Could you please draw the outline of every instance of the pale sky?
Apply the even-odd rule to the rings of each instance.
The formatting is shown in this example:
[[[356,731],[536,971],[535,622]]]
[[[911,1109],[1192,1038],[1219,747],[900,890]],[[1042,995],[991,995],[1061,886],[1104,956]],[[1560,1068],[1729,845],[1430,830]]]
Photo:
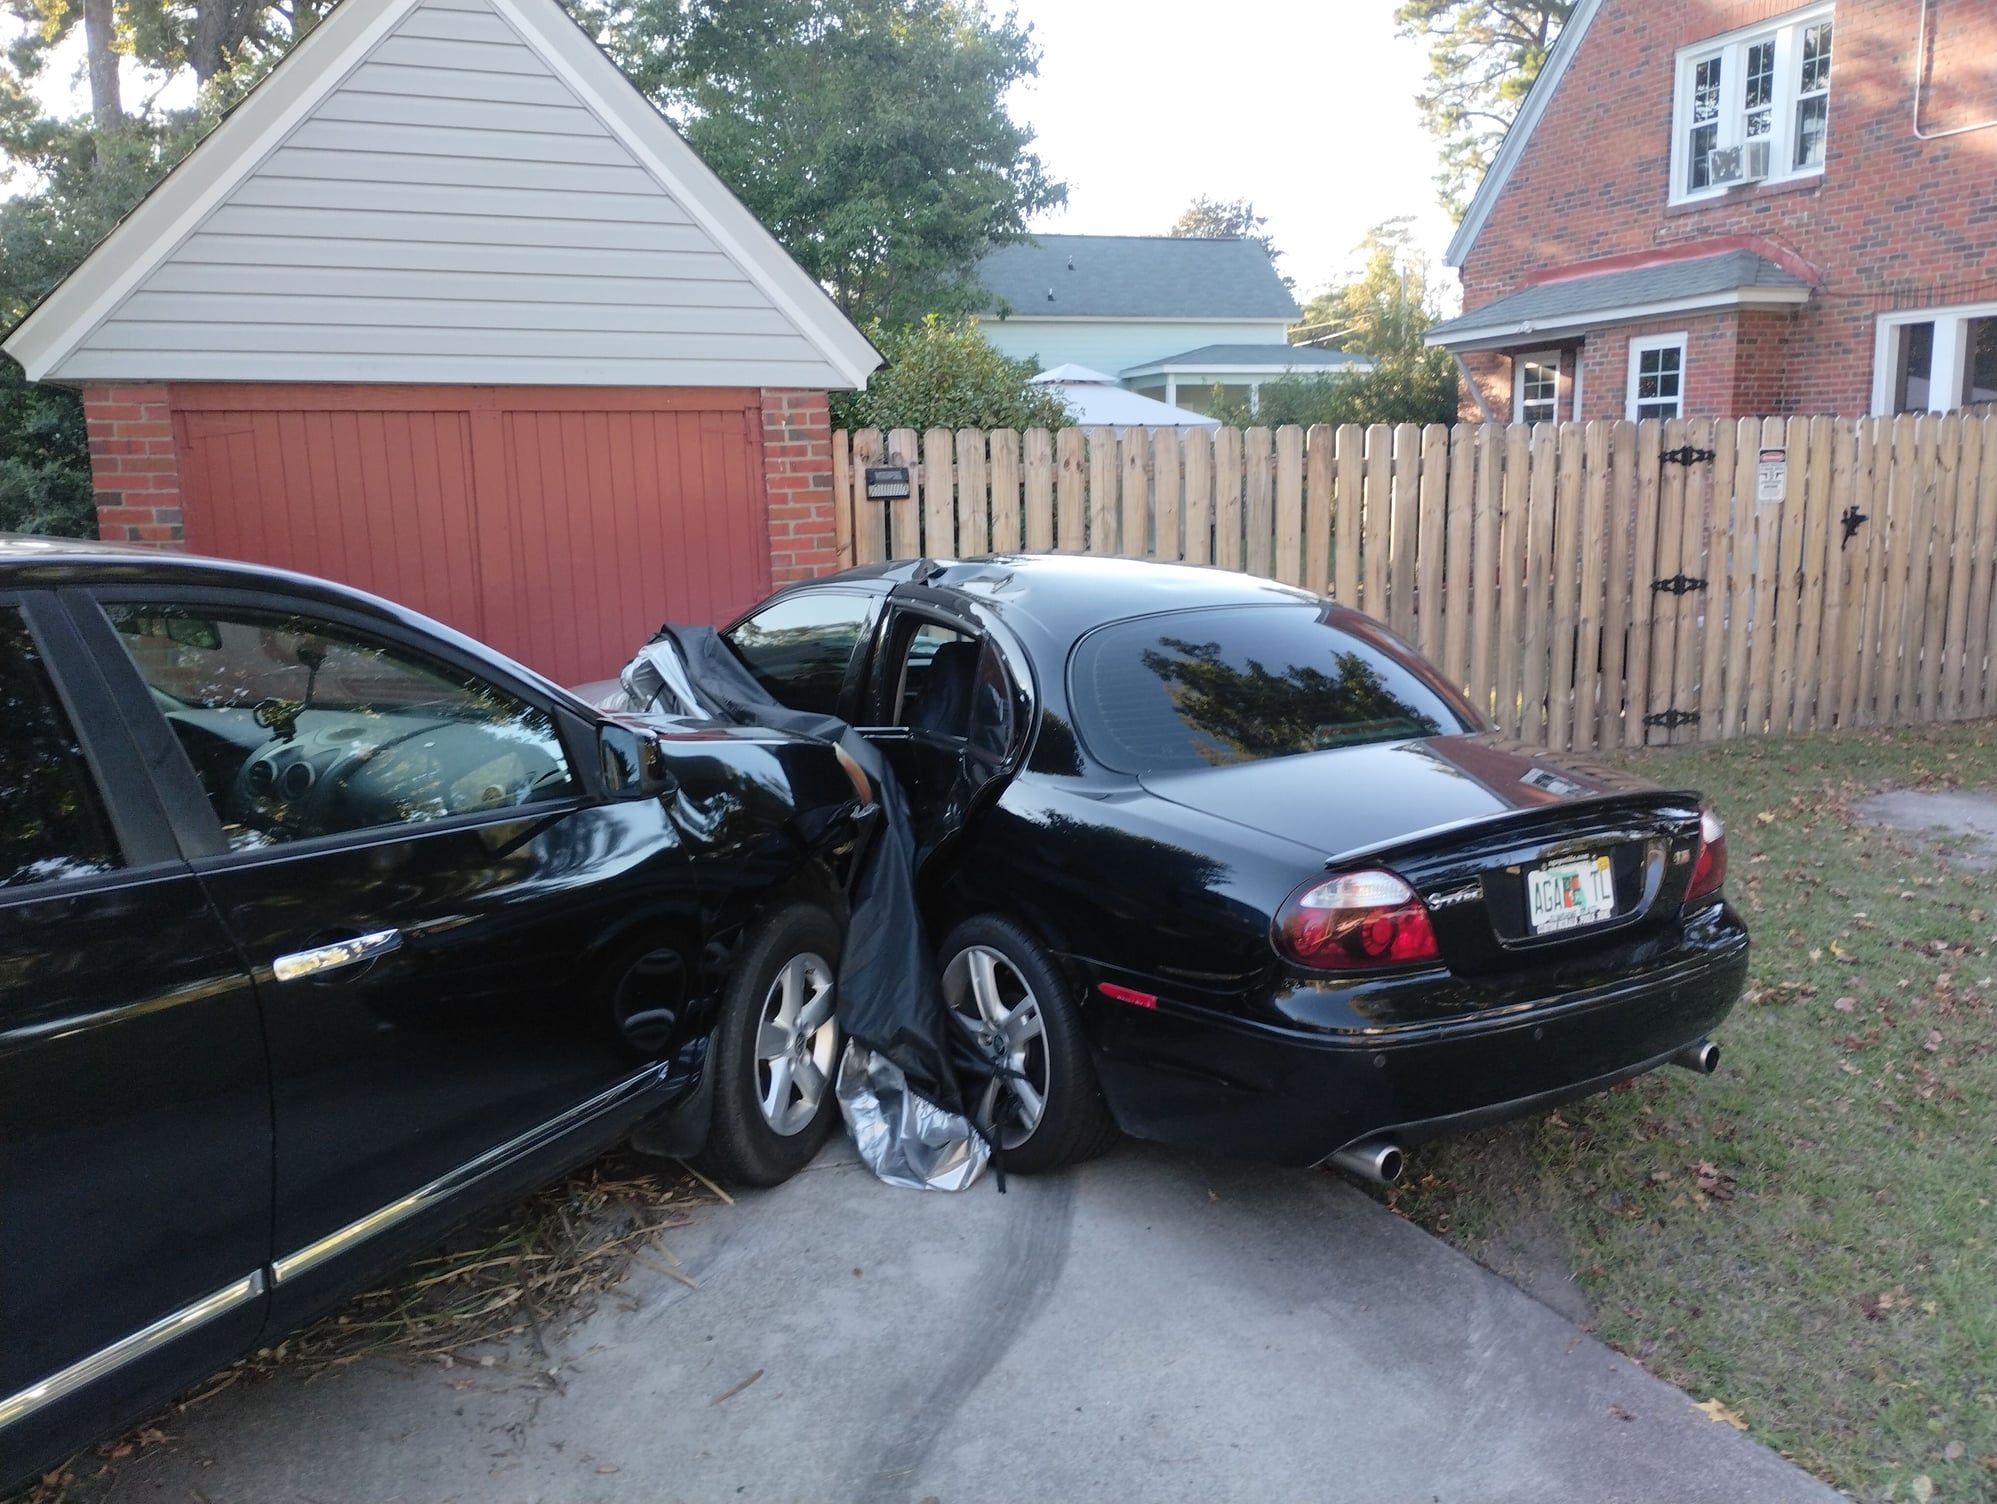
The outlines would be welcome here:
[[[1438,265],[1452,227],[1435,199],[1436,149],[1412,102],[1426,67],[1424,48],[1395,37],[1387,0],[1013,0],[1043,50],[1040,77],[1014,91],[1012,113],[1037,131],[1036,149],[1052,173],[1069,184],[1069,204],[1033,227],[1062,233],[1163,234],[1193,197],[1248,198],[1264,216],[1301,301],[1352,269],[1352,249],[1370,226],[1397,215],[1415,216],[1418,243]],[[86,107],[79,30],[37,92],[66,114]],[[159,84],[128,75],[127,90],[135,102]],[[1007,0],[986,0],[996,12]]]
[[[1436,149],[1412,101],[1426,68],[1424,46],[1395,37],[1390,0],[1015,0],[1043,51],[1040,76],[1014,94],[1013,112],[1037,131],[1036,148],[1051,171],[1069,184],[1069,205],[1034,227],[1062,233],[1163,234],[1192,197],[1249,198],[1262,215],[1302,299],[1349,270],[1352,248],[1372,225],[1396,215],[1416,215],[1418,243],[1438,265],[1453,226],[1435,200]]]

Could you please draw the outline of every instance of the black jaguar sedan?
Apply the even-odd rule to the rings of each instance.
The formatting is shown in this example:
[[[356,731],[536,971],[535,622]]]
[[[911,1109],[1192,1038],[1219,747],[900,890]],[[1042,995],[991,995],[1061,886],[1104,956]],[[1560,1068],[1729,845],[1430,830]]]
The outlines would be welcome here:
[[[1718,1051],[1707,1039],[1742,989],[1749,937],[1725,899],[1722,825],[1697,797],[1498,738],[1436,672],[1373,620],[1300,590],[1214,569],[1095,558],[1014,556],[863,568],[782,591],[724,633],[770,695],[792,708],[838,714],[881,746],[906,787],[917,833],[919,897],[938,946],[946,995],[973,1055],[997,1063],[974,1106],[1017,1170],[1054,1167],[1105,1147],[1117,1131],[1301,1166],[1331,1159],[1379,1179],[1397,1175],[1403,1143],[1591,1093],[1669,1061],[1710,1071]]]
[[[838,1118],[828,1082],[838,1038],[831,993],[851,872],[874,818],[868,792],[826,744],[744,729],[678,730],[605,715],[457,633],[375,599],[294,575],[134,549],[0,536],[0,1488],[312,1316],[476,1210],[512,1197],[669,1113],[657,1132],[705,1142],[709,1165],[734,1179],[769,1184],[808,1161]]]

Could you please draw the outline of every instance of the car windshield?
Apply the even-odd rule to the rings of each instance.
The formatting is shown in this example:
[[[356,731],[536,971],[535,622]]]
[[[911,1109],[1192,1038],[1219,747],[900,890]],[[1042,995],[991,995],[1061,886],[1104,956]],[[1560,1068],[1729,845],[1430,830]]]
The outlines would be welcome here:
[[[1079,734],[1099,762],[1125,773],[1162,772],[1231,765],[1354,745],[1410,739],[1474,729],[1389,641],[1330,625],[1317,608],[1302,604],[1189,610],[1127,620],[1095,630],[1078,643],[1071,665],[1071,692]]]

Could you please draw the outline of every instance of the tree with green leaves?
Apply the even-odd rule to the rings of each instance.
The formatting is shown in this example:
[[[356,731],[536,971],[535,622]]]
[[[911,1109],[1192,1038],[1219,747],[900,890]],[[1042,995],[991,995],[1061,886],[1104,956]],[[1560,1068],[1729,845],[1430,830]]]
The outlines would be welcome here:
[[[1357,249],[1359,272],[1350,281],[1324,290],[1305,305],[1302,326],[1337,330],[1339,348],[1372,358],[1371,371],[1288,376],[1262,386],[1256,411],[1251,416],[1239,402],[1215,406],[1214,415],[1231,424],[1452,422],[1458,412],[1458,377],[1449,352],[1424,345],[1423,336],[1440,315],[1430,264],[1414,245],[1411,222],[1403,216],[1371,228]]]
[[[866,331],[886,361],[862,391],[831,393],[832,421],[837,428],[1063,428],[1072,422],[1059,395],[1031,383],[1035,363],[1007,358],[988,342],[970,319],[930,315],[916,325],[885,326],[876,320]]]
[[[1273,237],[1262,231],[1268,220],[1256,211],[1249,199],[1219,200],[1200,195],[1195,197],[1167,232],[1172,238],[1250,239],[1261,245],[1274,265],[1282,254],[1276,247]],[[1291,278],[1284,277],[1285,286],[1291,285]]]
[[[1065,201],[1065,191],[1031,150],[1032,131],[1010,118],[1005,97],[1014,84],[1037,73],[1039,51],[1026,27],[960,0],[575,0],[574,9],[630,75],[679,126],[691,144],[850,316],[896,324],[976,306],[973,265],[989,246],[1025,239],[1031,215]]]
[[[1441,169],[1436,179],[1443,205],[1460,218],[1546,59],[1572,8],[1573,0],[1400,0],[1394,16],[1401,36],[1428,43],[1430,79],[1416,97],[1428,129],[1441,142]]]

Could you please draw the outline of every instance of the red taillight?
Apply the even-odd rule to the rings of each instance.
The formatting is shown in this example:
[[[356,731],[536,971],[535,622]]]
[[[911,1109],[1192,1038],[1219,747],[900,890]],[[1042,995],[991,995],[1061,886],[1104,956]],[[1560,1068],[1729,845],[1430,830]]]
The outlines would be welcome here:
[[[1314,969],[1339,970],[1382,967],[1436,959],[1439,953],[1426,907],[1406,882],[1389,872],[1374,870],[1336,876],[1293,895],[1284,905],[1275,926],[1278,948],[1293,961]]]
[[[1722,887],[1726,874],[1727,858],[1723,823],[1713,811],[1706,809],[1701,812],[1699,853],[1692,874],[1684,903],[1688,907],[1713,897]]]

